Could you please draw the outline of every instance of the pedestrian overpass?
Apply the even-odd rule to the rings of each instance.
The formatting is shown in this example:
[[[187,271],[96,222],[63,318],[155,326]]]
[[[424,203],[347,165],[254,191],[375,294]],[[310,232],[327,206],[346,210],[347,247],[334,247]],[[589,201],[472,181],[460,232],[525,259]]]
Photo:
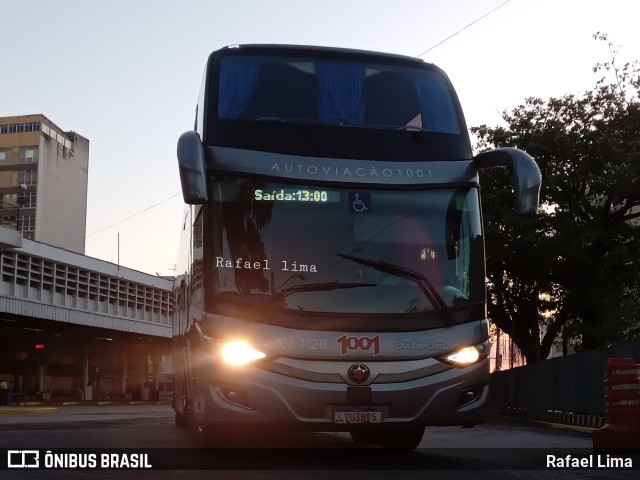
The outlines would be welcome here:
[[[154,276],[38,242],[16,237],[15,230],[0,226],[0,343],[0,376],[23,392],[35,395],[39,389],[45,399],[84,399],[147,398],[156,388],[170,384],[170,345],[172,333],[173,293],[173,278]],[[167,367],[162,370],[163,360]]]

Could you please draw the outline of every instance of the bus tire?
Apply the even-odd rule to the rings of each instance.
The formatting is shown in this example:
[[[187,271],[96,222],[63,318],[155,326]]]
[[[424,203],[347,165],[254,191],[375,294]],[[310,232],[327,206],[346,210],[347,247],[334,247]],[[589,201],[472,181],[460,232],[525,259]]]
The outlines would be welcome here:
[[[189,422],[187,418],[184,414],[182,414],[177,411],[175,411],[175,423],[176,427],[183,428],[189,427],[188,426]]]
[[[371,431],[361,430],[353,430],[349,432],[349,433],[354,443],[361,445],[372,444],[377,444],[376,437],[372,435]]]
[[[383,448],[393,450],[397,450],[410,451],[416,449],[420,444],[424,435],[424,427],[412,427],[410,428],[404,428],[392,429],[380,432],[378,444]]]

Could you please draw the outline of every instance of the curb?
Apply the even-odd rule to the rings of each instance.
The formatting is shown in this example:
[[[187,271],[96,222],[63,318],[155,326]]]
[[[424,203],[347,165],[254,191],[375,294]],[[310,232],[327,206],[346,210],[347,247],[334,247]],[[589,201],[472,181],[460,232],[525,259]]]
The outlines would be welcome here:
[[[516,422],[534,424],[541,427],[551,428],[558,429],[571,430],[591,435],[593,431],[598,430],[600,427],[593,428],[584,426],[561,423],[555,423],[546,421],[503,415],[493,414],[494,417],[509,421]]]
[[[0,406],[0,414],[19,414],[42,413],[51,413],[60,409],[57,407],[74,406],[97,406],[120,405],[171,405],[171,402],[161,401],[98,401],[61,401],[59,402],[29,401],[10,406]]]
[[[21,406],[16,407],[0,407],[0,414],[28,414],[49,413],[54,412],[58,410],[58,408],[52,407],[41,407]]]
[[[525,408],[519,408],[507,407],[505,411],[500,413],[496,412],[493,414],[504,417],[548,424],[560,425],[589,429],[585,431],[597,430],[603,427],[605,423],[605,418],[599,415],[577,414],[560,410],[555,410],[551,409],[544,411],[531,411]]]
[[[545,419],[550,423],[568,424],[574,426],[583,427],[591,429],[599,429],[604,425],[605,421],[604,417],[597,415],[575,414],[572,412],[565,412],[557,410],[547,410],[545,413]]]
[[[17,407],[55,406],[53,407],[61,406],[94,406],[117,405],[171,405],[172,401],[29,401],[27,402],[21,402],[14,406]]]

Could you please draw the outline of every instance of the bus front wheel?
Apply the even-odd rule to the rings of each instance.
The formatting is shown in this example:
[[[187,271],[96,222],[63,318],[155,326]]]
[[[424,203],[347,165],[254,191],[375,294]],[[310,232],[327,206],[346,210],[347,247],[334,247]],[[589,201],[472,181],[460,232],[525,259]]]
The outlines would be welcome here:
[[[405,428],[391,429],[387,431],[381,432],[380,441],[378,443],[381,447],[386,449],[403,450],[409,451],[418,448],[424,435],[424,427],[413,427],[409,428]]]
[[[383,448],[397,450],[415,450],[420,444],[424,434],[424,427],[408,427],[386,428],[382,430],[353,430],[349,432],[352,439],[356,444],[370,444],[379,445]]]

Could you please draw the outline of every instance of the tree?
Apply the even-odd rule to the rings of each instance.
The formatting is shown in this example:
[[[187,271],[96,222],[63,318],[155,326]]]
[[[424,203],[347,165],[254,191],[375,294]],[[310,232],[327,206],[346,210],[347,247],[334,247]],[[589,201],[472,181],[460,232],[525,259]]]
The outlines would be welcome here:
[[[487,245],[487,269],[490,316],[499,328],[509,333],[530,363],[545,359],[557,335],[561,333],[579,339],[581,349],[597,348],[639,335],[640,317],[640,65],[636,62],[619,67],[616,63],[617,50],[609,43],[610,61],[594,66],[594,72],[604,74],[593,89],[580,96],[569,95],[544,101],[538,98],[528,98],[523,105],[502,114],[507,127],[488,127],[484,125],[470,129],[478,138],[477,148],[481,150],[503,146],[515,146],[526,151],[537,160],[543,176],[541,199],[543,206],[539,216],[522,220],[513,213],[509,179],[505,172],[491,171],[482,174],[483,198]],[[607,42],[607,35],[595,34],[595,39]]]

